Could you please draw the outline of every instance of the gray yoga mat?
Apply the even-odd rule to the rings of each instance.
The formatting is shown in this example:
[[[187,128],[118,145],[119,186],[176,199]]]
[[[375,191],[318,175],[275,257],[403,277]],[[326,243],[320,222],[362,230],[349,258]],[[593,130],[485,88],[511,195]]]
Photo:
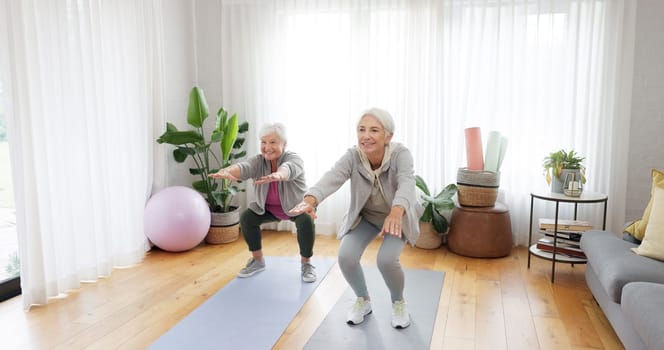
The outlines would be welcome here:
[[[300,257],[266,257],[266,270],[248,278],[236,278],[193,311],[149,347],[154,350],[177,349],[270,349],[280,337],[291,321],[326,275],[336,260],[312,258],[312,264],[316,267],[317,281],[310,283],[301,282]]]
[[[369,349],[373,350],[382,349],[429,349],[444,278],[444,272],[425,270],[404,270],[406,280],[404,296],[412,319],[410,326],[404,329],[396,329],[391,326],[391,302],[389,292],[377,268],[373,267],[364,267],[365,276],[372,301],[373,313],[365,317],[365,321],[358,325],[347,325],[346,320],[346,314],[356,298],[352,290],[348,288],[306,344],[304,349],[314,350],[341,349]]]

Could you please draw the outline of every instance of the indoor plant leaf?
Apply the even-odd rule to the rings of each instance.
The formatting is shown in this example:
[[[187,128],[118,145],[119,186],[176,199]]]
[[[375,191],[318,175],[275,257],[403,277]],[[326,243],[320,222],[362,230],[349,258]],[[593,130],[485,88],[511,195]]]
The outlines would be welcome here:
[[[432,205],[427,205],[421,217],[420,216],[420,221],[425,222],[431,222],[433,214],[432,215],[433,207]]]
[[[223,162],[229,160],[229,156],[233,145],[237,137],[239,131],[237,114],[233,114],[233,116],[229,119],[225,128],[223,137],[220,144],[221,146],[222,158]]]
[[[157,141],[159,143],[165,143],[173,145],[194,144],[199,144],[204,142],[203,136],[197,131],[193,130],[187,131],[167,131],[158,138]]]
[[[423,179],[418,175],[415,176],[416,183],[416,187],[420,189],[424,194],[429,195],[430,195],[429,189]]]
[[[244,157],[246,155],[246,151],[241,151],[243,152],[240,152],[236,154],[232,154],[230,158],[232,159],[236,159]]]
[[[434,228],[438,233],[442,233],[446,232],[448,227],[448,223],[445,217],[444,217],[435,210],[432,210],[432,223]]]
[[[188,156],[194,154],[193,150],[191,148],[183,147],[179,147],[173,150],[173,155],[174,159],[176,162],[181,163],[185,161]]]
[[[205,96],[202,90],[198,87],[193,87],[190,92],[189,98],[189,102],[187,114],[187,120],[188,124],[194,127],[198,128],[202,128],[205,120],[208,116],[209,112],[208,107]]]

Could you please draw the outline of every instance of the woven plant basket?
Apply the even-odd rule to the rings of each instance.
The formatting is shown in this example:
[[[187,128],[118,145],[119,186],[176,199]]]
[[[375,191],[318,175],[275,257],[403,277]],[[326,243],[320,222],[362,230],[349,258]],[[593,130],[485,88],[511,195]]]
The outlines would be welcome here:
[[[463,206],[480,207],[489,207],[494,206],[497,198],[500,178],[500,174],[496,172],[486,171],[476,171],[465,168],[459,168],[457,175],[457,193],[459,204]]]
[[[211,226],[208,233],[205,238],[206,243],[211,244],[220,244],[229,243],[235,241],[239,238],[239,224],[228,226]]]
[[[415,246],[419,248],[428,249],[436,249],[440,247],[444,236],[436,232],[433,226],[430,222],[419,222],[420,230],[420,235],[416,241]]]

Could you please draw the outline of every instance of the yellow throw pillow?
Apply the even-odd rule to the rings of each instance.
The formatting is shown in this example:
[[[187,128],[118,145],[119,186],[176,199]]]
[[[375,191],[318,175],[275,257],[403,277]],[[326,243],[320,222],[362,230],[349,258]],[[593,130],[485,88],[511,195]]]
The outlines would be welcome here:
[[[664,172],[653,168],[651,172],[652,176],[651,198],[647,206],[641,219],[634,222],[624,230],[629,233],[637,239],[639,240],[643,240],[651,211],[652,204],[653,200],[653,196],[656,188],[664,188]]]
[[[637,254],[659,260],[664,260],[664,188],[657,187],[651,199],[652,205],[650,214],[642,243],[636,248],[631,248]]]

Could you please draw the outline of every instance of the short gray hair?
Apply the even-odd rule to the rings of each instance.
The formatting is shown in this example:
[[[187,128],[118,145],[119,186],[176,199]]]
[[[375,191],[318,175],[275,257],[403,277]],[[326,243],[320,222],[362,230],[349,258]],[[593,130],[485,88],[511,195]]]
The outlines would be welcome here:
[[[284,144],[287,140],[286,135],[286,130],[285,126],[281,123],[265,123],[262,127],[259,133],[259,138],[261,139],[265,136],[272,134],[276,134]]]
[[[373,107],[363,112],[357,123],[358,127],[362,118],[367,115],[370,115],[374,117],[381,123],[384,128],[387,136],[394,133],[394,122],[392,117],[389,112],[383,109]]]

